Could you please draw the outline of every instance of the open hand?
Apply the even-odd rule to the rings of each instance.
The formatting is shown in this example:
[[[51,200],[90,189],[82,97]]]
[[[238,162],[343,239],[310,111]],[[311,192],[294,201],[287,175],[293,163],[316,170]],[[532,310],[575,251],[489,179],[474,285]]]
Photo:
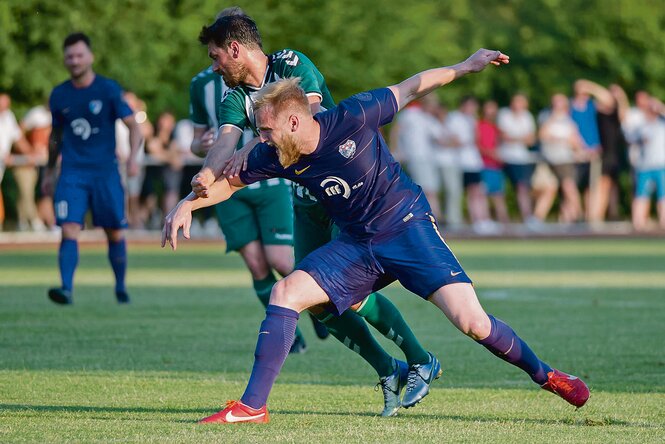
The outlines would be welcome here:
[[[249,154],[254,147],[255,146],[246,146],[241,149],[236,151],[226,162],[223,169],[222,174],[227,177],[231,178],[237,176],[241,171],[245,171],[247,168],[247,161]]]
[[[496,50],[480,49],[463,62],[467,70],[473,73],[482,71],[487,65],[492,64],[498,66],[509,63],[509,56],[504,54]]]
[[[191,201],[185,200],[181,200],[176,207],[165,217],[164,226],[162,230],[161,243],[161,248],[165,247],[167,240],[174,252],[177,248],[177,238],[179,229],[182,227],[184,237],[189,240],[190,236],[190,232],[192,217]]]

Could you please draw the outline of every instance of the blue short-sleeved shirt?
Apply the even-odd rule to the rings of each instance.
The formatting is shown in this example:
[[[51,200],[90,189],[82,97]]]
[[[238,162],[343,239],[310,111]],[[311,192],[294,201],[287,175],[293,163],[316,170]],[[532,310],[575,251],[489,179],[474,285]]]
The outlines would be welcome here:
[[[578,127],[581,135],[588,149],[596,149],[600,144],[600,136],[597,121],[597,113],[595,105],[593,101],[589,99],[586,104],[584,109],[578,109],[571,105],[571,118],[574,120]]]
[[[101,171],[112,168],[117,169],[115,150],[115,119],[131,116],[132,111],[122,96],[122,90],[116,82],[96,74],[94,81],[87,88],[76,88],[70,80],[64,82],[53,89],[49,102],[53,120],[52,124],[54,128],[61,128],[63,132],[61,151],[63,173],[70,170]]]
[[[426,213],[431,210],[421,188],[410,179],[391,155],[385,142],[379,131],[380,127],[390,122],[398,110],[397,102],[391,90],[385,88],[357,94],[343,101],[336,107],[313,116],[320,125],[320,139],[316,150],[312,154],[302,156],[297,163],[286,168],[282,168],[275,148],[264,143],[256,146],[249,156],[247,170],[240,173],[241,182],[247,184],[273,177],[282,177],[305,186],[324,207],[334,222],[342,231],[359,240],[371,238],[381,233],[387,233],[397,230],[416,213]]]

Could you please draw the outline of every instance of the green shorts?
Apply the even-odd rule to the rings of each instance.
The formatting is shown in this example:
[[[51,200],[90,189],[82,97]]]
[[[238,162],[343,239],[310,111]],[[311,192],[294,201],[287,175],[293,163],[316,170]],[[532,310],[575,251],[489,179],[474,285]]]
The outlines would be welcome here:
[[[293,245],[293,218],[291,188],[287,183],[280,179],[270,179],[257,184],[253,184],[238,191],[228,200],[215,206],[218,221],[226,239],[227,247],[227,252],[237,251],[254,240],[260,240],[263,245]]]
[[[320,203],[296,197],[294,195],[294,249],[295,263],[297,264],[311,252],[327,243],[339,234],[339,230],[333,223]]]

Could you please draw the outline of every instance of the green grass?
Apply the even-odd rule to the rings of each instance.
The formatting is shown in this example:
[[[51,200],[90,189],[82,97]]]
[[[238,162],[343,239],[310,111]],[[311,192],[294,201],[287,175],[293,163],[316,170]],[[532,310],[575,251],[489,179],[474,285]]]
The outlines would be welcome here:
[[[522,372],[501,361],[454,330],[434,307],[394,285],[384,291],[400,308],[423,344],[442,360],[445,372],[424,402],[392,419],[378,418],[383,396],[373,389],[377,379],[368,365],[333,340],[318,341],[306,317],[300,322],[310,345],[306,354],[289,358],[270,398],[270,425],[200,426],[195,421],[219,409],[226,400],[241,396],[251,368],[257,329],[263,315],[239,256],[222,254],[221,245],[183,244],[176,254],[150,246],[130,246],[129,286],[134,304],[123,308],[114,303],[111,274],[103,247],[82,247],[73,307],[55,307],[45,297],[45,288],[58,283],[55,247],[29,250],[0,249],[0,442],[122,441],[141,442],[565,442],[665,442],[665,240],[644,240],[501,241],[452,241],[451,246],[473,280],[486,310],[509,322],[545,361],[587,379],[593,394],[586,407],[578,411],[556,397],[537,389]],[[393,344],[381,338],[389,352],[401,356]]]

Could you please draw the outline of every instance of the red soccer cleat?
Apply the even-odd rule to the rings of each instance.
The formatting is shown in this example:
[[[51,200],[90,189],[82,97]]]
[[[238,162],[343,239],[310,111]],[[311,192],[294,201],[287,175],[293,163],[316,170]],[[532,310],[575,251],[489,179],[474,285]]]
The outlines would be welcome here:
[[[217,413],[202,419],[197,422],[201,424],[210,423],[269,423],[269,414],[265,405],[259,409],[255,409],[248,406],[239,401],[231,400],[226,402],[226,408]]]
[[[587,385],[579,378],[565,373],[555,369],[548,373],[548,381],[541,386],[543,389],[556,394],[571,404],[579,408],[583,406],[587,401],[590,395]]]

